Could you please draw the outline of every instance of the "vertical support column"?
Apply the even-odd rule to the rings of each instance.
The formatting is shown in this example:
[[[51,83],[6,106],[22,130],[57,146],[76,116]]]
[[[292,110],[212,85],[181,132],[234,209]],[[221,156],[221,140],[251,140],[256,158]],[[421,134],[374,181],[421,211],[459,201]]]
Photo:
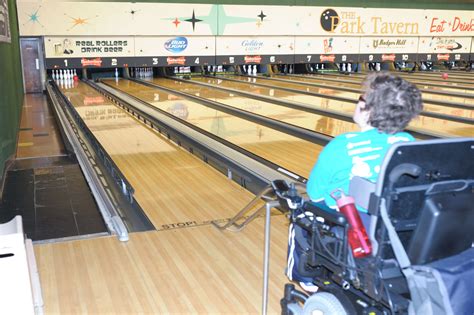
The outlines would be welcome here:
[[[270,235],[271,213],[271,209],[276,206],[279,205],[279,201],[270,201],[266,203],[265,223],[264,242],[264,267],[263,265],[264,273],[263,277],[262,308],[262,315],[267,315],[268,299],[268,293],[269,271],[270,245]]]

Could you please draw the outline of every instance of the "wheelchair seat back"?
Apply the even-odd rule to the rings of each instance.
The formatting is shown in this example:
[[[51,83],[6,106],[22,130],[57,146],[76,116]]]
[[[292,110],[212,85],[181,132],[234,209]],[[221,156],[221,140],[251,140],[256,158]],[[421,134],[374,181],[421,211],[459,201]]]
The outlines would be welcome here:
[[[381,199],[385,200],[388,215],[405,249],[412,264],[423,264],[457,254],[470,247],[474,239],[474,138],[458,138],[398,143],[393,145],[387,153],[382,164],[375,191],[370,200],[368,210],[371,215],[371,227],[369,232],[375,254],[384,260],[392,260],[395,256],[386,229],[380,217]]]

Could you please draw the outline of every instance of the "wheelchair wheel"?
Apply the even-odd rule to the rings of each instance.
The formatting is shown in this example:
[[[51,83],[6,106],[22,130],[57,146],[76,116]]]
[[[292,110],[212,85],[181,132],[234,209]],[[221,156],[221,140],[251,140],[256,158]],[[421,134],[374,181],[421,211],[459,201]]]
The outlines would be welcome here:
[[[347,315],[347,313],[343,306],[337,298],[337,297],[330,293],[326,292],[323,292],[314,294],[308,298],[304,305],[302,314],[305,315]]]

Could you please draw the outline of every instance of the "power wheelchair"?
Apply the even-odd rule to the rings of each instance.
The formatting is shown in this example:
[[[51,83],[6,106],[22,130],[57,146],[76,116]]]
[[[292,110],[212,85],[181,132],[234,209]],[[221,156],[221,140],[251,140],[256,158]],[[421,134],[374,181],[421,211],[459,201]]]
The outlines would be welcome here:
[[[354,258],[348,242],[347,233],[349,225],[342,213],[322,208],[316,204],[305,200],[293,190],[280,185],[273,185],[281,207],[290,211],[290,219],[295,226],[297,243],[303,250],[298,270],[300,274],[311,277],[319,288],[318,292],[310,296],[298,290],[291,284],[286,284],[281,304],[283,314],[474,314],[474,250],[472,246],[474,239],[474,138],[431,140],[394,144],[387,153],[382,164],[377,183],[373,184],[361,178],[352,179],[349,192],[355,199],[357,204],[368,210],[368,214],[360,213],[372,244],[372,254],[362,258]]]

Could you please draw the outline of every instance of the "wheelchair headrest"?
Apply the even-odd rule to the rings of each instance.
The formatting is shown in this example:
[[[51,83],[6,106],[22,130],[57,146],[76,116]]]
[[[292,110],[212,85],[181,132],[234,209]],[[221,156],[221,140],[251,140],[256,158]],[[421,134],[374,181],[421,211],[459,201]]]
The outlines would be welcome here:
[[[474,138],[454,138],[452,139],[442,139],[397,143],[392,146],[387,153],[383,161],[377,182],[375,192],[378,197],[382,196],[383,190],[390,184],[390,175],[395,168],[405,163],[419,169],[420,174],[417,176],[401,174],[394,185],[397,187],[430,184],[434,182],[440,181],[462,179],[474,179]],[[407,169],[409,173],[413,169]]]

